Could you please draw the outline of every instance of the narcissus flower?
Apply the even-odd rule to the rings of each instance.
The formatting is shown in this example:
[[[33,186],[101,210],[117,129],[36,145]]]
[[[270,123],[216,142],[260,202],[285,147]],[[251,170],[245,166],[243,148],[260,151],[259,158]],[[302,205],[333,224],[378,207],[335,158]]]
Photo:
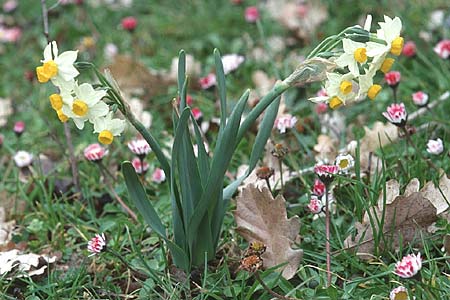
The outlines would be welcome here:
[[[106,243],[106,239],[104,233],[100,234],[96,234],[95,237],[90,240],[87,247],[88,251],[92,253],[89,256],[89,257],[100,253],[105,250]]]
[[[113,113],[111,112],[104,117],[95,118],[93,124],[94,122],[94,133],[99,133],[98,137],[98,141],[103,144],[107,145],[111,144],[115,136],[120,136],[123,131],[124,131],[125,127],[125,120],[117,119],[113,119]]]
[[[385,80],[388,85],[392,87],[396,87],[400,83],[401,77],[401,73],[397,71],[391,71],[387,73],[386,73],[384,77]]]
[[[372,57],[384,54],[390,53],[397,56],[400,55],[403,48],[404,40],[400,35],[402,27],[402,23],[400,18],[396,17],[393,19],[387,16],[384,16],[384,22],[379,22],[380,27],[377,31],[377,38],[378,38],[386,42],[386,46],[380,43],[372,42],[367,42],[367,55]]]
[[[296,117],[289,114],[285,114],[277,118],[274,123],[275,128],[277,128],[281,134],[285,133],[286,131],[286,129],[290,129],[294,127],[297,122],[297,118]]]
[[[373,81],[374,73],[367,71],[366,74],[359,76],[359,84],[358,99],[363,99],[367,97],[372,100],[374,100],[382,89],[381,85],[377,84],[374,84]]]
[[[154,182],[159,184],[160,183],[164,182],[166,180],[166,176],[164,170],[160,169],[161,168],[156,168],[152,174],[151,180]]]
[[[448,39],[447,39],[439,42],[434,48],[434,52],[438,54],[441,58],[446,59],[450,57],[450,40]]]
[[[83,153],[85,158],[90,161],[93,162],[98,162],[102,160],[108,153],[109,151],[97,143],[93,144],[91,144],[84,149]]]
[[[80,85],[75,84],[73,88],[74,88],[75,97],[65,98],[64,96],[63,98],[65,102],[66,100],[67,106],[63,106],[63,113],[68,116],[72,118],[74,122],[78,129],[83,129],[85,121],[89,120],[91,123],[96,118],[105,116],[108,113],[109,109],[108,105],[100,100],[106,95],[106,90],[95,90],[89,83],[84,83]]]
[[[390,300],[409,300],[408,292],[406,288],[402,286],[398,286],[391,291],[389,296],[390,298]]]
[[[245,9],[245,20],[249,23],[254,23],[260,18],[260,14],[258,8],[255,6],[250,6]]]
[[[33,155],[30,153],[26,151],[20,150],[21,151],[17,151],[15,155],[14,154],[13,159],[17,167],[22,168],[30,166],[33,162]]]
[[[416,45],[413,41],[409,41],[407,42],[406,42],[403,48],[402,54],[407,57],[414,57],[416,54],[417,48],[416,50]]]
[[[418,273],[422,266],[422,260],[419,252],[416,256],[415,254],[410,254],[402,258],[403,259],[395,264],[395,269],[393,273],[403,278],[410,278],[417,274]]]
[[[391,123],[402,128],[406,123],[408,115],[404,105],[404,103],[392,103],[387,109],[387,111],[382,113],[385,118]]]
[[[444,150],[444,148],[443,141],[439,138],[436,140],[431,140],[433,139],[428,140],[427,145],[427,151],[428,153],[433,155],[437,155],[441,154]]]
[[[46,46],[44,50],[44,60],[40,61],[43,63],[42,66],[37,67],[36,70],[37,77],[39,82],[45,83],[51,80],[54,85],[59,86],[66,84],[66,82],[73,80],[79,73],[77,69],[73,65],[77,58],[77,51],[67,51],[62,53],[58,56],[58,48],[55,40]]]
[[[312,197],[310,200],[310,202],[308,205],[308,207],[313,214],[318,214],[322,212],[322,208],[323,206],[321,201],[316,197]]]
[[[315,181],[312,189],[312,193],[317,196],[320,197],[323,195],[324,195],[326,186],[325,185],[320,179],[315,179]]]
[[[139,174],[144,174],[147,172],[149,168],[149,164],[146,162],[137,157],[135,157],[131,162],[131,163],[134,168],[136,173]]]
[[[346,173],[344,172],[346,172],[354,166],[354,161],[353,157],[349,154],[344,154],[346,155],[341,154],[336,157],[336,161],[335,164],[339,167],[339,171]]]
[[[364,43],[356,42],[349,39],[343,39],[343,47],[344,53],[339,57],[335,61],[338,66],[343,68],[347,66],[351,74],[356,77],[360,75],[359,66],[367,62],[366,46]]]
[[[136,139],[138,140],[133,140],[128,143],[128,147],[132,153],[133,153],[139,156],[145,157],[151,150],[150,146],[149,145],[145,139]]]
[[[423,107],[427,105],[429,98],[428,94],[422,91],[419,91],[412,94],[412,99],[414,104],[420,107]]]

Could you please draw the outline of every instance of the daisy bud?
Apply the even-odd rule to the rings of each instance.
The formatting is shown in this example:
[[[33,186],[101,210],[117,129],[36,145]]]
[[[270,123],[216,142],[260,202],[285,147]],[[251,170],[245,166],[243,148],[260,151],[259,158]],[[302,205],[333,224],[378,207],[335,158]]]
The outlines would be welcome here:
[[[216,85],[216,75],[213,73],[211,73],[206,76],[199,79],[199,83],[202,89],[205,90],[210,88]]]
[[[400,82],[401,78],[401,73],[397,71],[391,71],[387,73],[386,73],[384,78],[388,85],[392,87],[393,88],[397,87]]]
[[[271,150],[271,154],[275,157],[281,159],[282,159],[286,156],[289,151],[289,149],[281,144],[282,143],[278,143],[276,144],[275,144],[273,149]]]
[[[255,23],[258,19],[259,21],[260,16],[258,8],[255,6],[250,6],[245,9],[245,20],[249,23]]]
[[[195,120],[198,121],[203,117],[203,114],[199,108],[192,108],[192,110],[191,111],[193,115]]]
[[[315,181],[312,189],[312,193],[317,196],[320,197],[324,195],[326,186],[325,185],[320,179],[315,179]]]
[[[327,165],[323,164],[321,165],[317,165],[314,167],[314,171],[321,181],[327,186],[333,181],[334,177],[338,172],[339,171],[339,167],[335,165]]]
[[[382,113],[385,118],[391,123],[399,127],[404,127],[406,123],[408,115],[406,111],[405,107],[403,103],[394,103],[388,107],[386,112]]]
[[[22,168],[24,168],[30,166],[33,162],[33,155],[26,151],[20,150],[13,156],[13,159],[17,167]]]
[[[427,105],[429,97],[428,94],[427,94],[422,91],[419,91],[412,94],[412,99],[415,105],[416,105],[419,107],[423,107]]]
[[[19,121],[15,123],[13,129],[14,132],[19,138],[25,130],[25,123],[23,121]]]
[[[156,168],[153,173],[151,179],[154,182],[159,184],[165,181],[166,177],[164,170],[160,169],[161,168]]]
[[[98,162],[102,160],[108,153],[108,150],[103,147],[100,144],[96,143],[95,144],[91,144],[84,149],[83,153],[85,158],[89,161],[94,162]]]
[[[136,139],[138,140],[133,140],[128,143],[128,147],[132,153],[136,154],[139,157],[144,158],[151,150],[150,146],[149,145],[145,139]]]
[[[395,264],[395,269],[393,273],[403,278],[410,278],[417,274],[421,268],[422,266],[422,260],[420,256],[420,251],[417,255],[413,254],[408,255],[402,258],[403,259]]]
[[[17,0],[9,0],[5,2],[4,2],[3,6],[3,10],[5,13],[9,13],[14,11],[17,8],[18,4]]]
[[[87,248],[90,253],[89,257],[100,253],[105,250],[106,246],[106,239],[104,233],[100,234],[96,234],[94,238],[91,239],[88,243],[88,244]]]
[[[427,151],[428,153],[433,155],[437,155],[441,154],[444,150],[444,148],[443,141],[439,138],[436,140],[428,140],[427,145]]]
[[[438,54],[441,58],[445,59],[449,58],[450,54],[450,41],[448,38],[447,40],[443,40],[438,43],[434,48],[434,52]]]
[[[148,171],[149,167],[149,165],[147,162],[143,161],[141,161],[141,159],[137,157],[135,157],[131,162],[137,174],[144,174]]]
[[[406,288],[402,286],[399,286],[395,288],[390,292],[390,297],[389,295],[390,300],[409,300],[409,298],[408,293]]]
[[[289,114],[286,114],[279,117],[275,120],[274,125],[279,131],[282,134],[286,132],[286,129],[290,129],[294,127],[297,122],[297,118]]]
[[[345,154],[347,155],[339,155],[336,157],[336,161],[335,163],[339,168],[340,171],[344,173],[345,173],[351,168],[354,166],[354,161],[353,157],[349,154]]]
[[[130,32],[133,32],[135,29],[137,25],[137,20],[135,17],[131,16],[124,18],[121,22],[122,28]]]
[[[308,207],[313,214],[318,214],[322,211],[322,207],[323,207],[322,203],[317,197],[313,197],[308,205]]]
[[[239,5],[242,4],[243,0],[230,0],[231,3],[235,5]]]
[[[274,175],[274,169],[269,167],[264,167],[266,166],[262,167],[261,167],[256,170],[256,176],[260,179],[268,179],[272,176]]]
[[[416,54],[416,45],[413,41],[410,41],[406,42],[403,48],[402,53],[404,56],[409,57],[414,57]]]
[[[320,115],[321,114],[322,114],[326,113],[328,109],[328,105],[326,103],[322,102],[316,104],[315,109],[316,113]]]

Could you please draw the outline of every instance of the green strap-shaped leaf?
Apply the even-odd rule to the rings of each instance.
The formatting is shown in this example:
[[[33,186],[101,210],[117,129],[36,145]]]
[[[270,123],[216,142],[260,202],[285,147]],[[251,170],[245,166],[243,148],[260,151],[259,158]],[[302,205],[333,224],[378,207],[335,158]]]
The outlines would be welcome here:
[[[175,264],[188,272],[190,269],[190,261],[185,251],[180,247],[168,239],[165,232],[165,228],[151,203],[148,198],[142,185],[132,165],[129,161],[122,162],[122,170],[131,200],[133,201],[146,222],[157,234],[165,240],[171,252]]]
[[[218,49],[214,49],[214,53],[216,72],[216,78],[219,96],[220,104],[220,125],[219,129],[218,140],[222,139],[220,138],[226,123],[227,113],[226,89],[225,76],[223,66],[220,53]]]
[[[166,238],[165,228],[162,223],[153,206],[149,200],[132,164],[128,161],[122,162],[122,171],[129,194],[131,199],[135,204],[139,211],[142,215],[149,226],[157,233],[162,237]]]
[[[193,124],[195,136],[198,152],[198,164],[202,186],[205,187],[207,182],[209,171],[210,173],[209,164],[209,157],[204,144],[201,131],[192,113],[191,114],[191,120]]]
[[[183,88],[185,79],[186,77],[185,73],[186,67],[186,57],[185,52],[184,50],[180,50],[179,54],[178,67],[178,72],[177,76],[178,84],[178,92],[181,92]],[[185,108],[183,106],[183,108],[181,110]]]

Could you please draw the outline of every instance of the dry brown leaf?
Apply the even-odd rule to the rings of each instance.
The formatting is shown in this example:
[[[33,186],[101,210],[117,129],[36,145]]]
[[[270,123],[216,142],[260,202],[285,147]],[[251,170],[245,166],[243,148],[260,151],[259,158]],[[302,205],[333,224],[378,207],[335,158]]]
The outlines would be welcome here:
[[[438,187],[435,187],[434,183],[431,181],[425,184],[425,185],[421,190],[421,192],[425,198],[429,199],[431,203],[435,206],[437,210],[437,214],[439,215],[443,213],[448,210],[449,206],[450,198],[450,180],[443,171],[442,176],[439,182]]]
[[[151,70],[137,60],[135,60],[129,56],[121,55],[117,55],[113,63],[105,68],[109,69],[123,92],[128,95],[133,94],[143,94],[143,96],[151,98],[156,95],[164,93],[169,85],[173,84],[172,80],[163,75]]]
[[[378,206],[371,208],[372,219],[375,224],[371,225],[369,213],[365,213],[362,223],[355,223],[355,227],[357,231],[355,238],[349,237],[344,241],[345,247],[348,249],[358,248],[358,255],[362,258],[369,258],[368,254],[374,253],[374,240],[373,231],[378,232],[382,230],[386,241],[387,245],[380,241],[380,248],[391,247],[397,248],[401,240],[405,244],[411,242],[418,237],[421,230],[426,230],[427,227],[437,220],[436,209],[431,201],[425,197],[418,189],[419,183],[417,179],[413,179],[408,185],[404,194],[399,196],[399,184],[394,180],[388,181],[385,201],[386,205],[383,204],[383,194],[379,196]],[[381,229],[376,220],[381,220],[383,216],[383,207],[384,209],[384,223]]]
[[[316,153],[317,151],[316,160],[321,161],[332,162],[335,160],[337,153],[336,141],[330,137],[331,136],[320,134],[317,139],[317,143],[313,148],[313,149]]]
[[[13,271],[26,272],[15,277],[31,276],[43,274],[45,270],[48,266],[48,264],[54,263],[58,258],[55,256],[40,255],[31,253],[27,254],[21,254],[19,250],[14,249],[9,251],[4,252],[0,252],[0,275],[8,274]]]
[[[293,242],[298,239],[300,225],[298,216],[288,219],[285,204],[285,200],[280,194],[274,199],[267,187],[261,190],[251,185],[244,188],[237,198],[237,207],[234,213],[237,225],[236,231],[248,241],[259,241],[263,243],[267,246],[267,250],[262,257],[264,261],[264,267],[268,268],[287,263],[283,267],[282,276],[287,279],[291,278],[295,275],[303,253],[301,249],[292,249]]]
[[[12,103],[11,99],[0,98],[0,127],[6,126],[8,117],[13,113]]]

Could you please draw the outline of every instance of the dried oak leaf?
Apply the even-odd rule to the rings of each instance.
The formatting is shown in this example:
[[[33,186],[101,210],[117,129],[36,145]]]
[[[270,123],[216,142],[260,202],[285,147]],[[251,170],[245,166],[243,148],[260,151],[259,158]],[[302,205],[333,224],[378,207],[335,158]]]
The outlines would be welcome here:
[[[383,232],[385,239],[380,242],[379,247],[383,248],[391,246],[397,248],[401,242],[404,244],[409,243],[419,236],[419,232],[426,229],[430,224],[437,220],[436,208],[430,200],[425,197],[418,189],[419,183],[417,179],[413,179],[408,185],[403,195],[399,195],[399,185],[397,181],[393,180],[387,182],[386,200],[383,202],[383,194],[380,195],[377,206],[370,208],[373,222],[371,224],[369,213],[365,213],[362,223],[358,222],[354,224],[357,231],[356,237],[349,236],[344,242],[345,249],[353,249],[357,248],[359,256],[364,259],[369,259],[371,254],[374,252],[375,243],[373,232]],[[382,220],[384,211],[384,223],[382,229],[376,220]],[[386,244],[382,243],[386,240]]]
[[[47,268],[49,264],[54,263],[57,259],[56,255],[51,257],[46,255],[40,255],[32,253],[26,254],[21,254],[19,250],[14,249],[9,251],[4,252],[0,252],[0,275],[8,274],[14,271],[22,272],[15,276],[18,277],[29,277],[43,274]]]
[[[332,162],[334,161],[337,155],[337,151],[336,140],[327,135],[323,134],[319,135],[317,139],[317,143],[313,148],[314,151],[317,152],[316,159],[317,160],[319,161]]]
[[[421,190],[421,192],[425,198],[429,199],[431,203],[435,206],[437,210],[437,214],[439,215],[443,213],[448,210],[449,206],[450,198],[450,180],[441,169],[441,177],[437,188],[432,181],[428,182],[424,186]]]
[[[292,278],[295,274],[302,257],[303,251],[299,249],[293,249],[292,246],[295,240],[299,239],[299,234],[300,225],[298,215],[288,219],[285,204],[285,200],[280,194],[274,199],[270,192],[267,188],[259,189],[253,185],[249,185],[243,189],[241,193],[237,198],[237,207],[234,213],[237,225],[236,231],[248,241],[259,241],[263,243],[267,246],[267,250],[262,256],[264,263],[264,267],[268,268],[287,263],[283,267],[282,276],[287,279]]]

